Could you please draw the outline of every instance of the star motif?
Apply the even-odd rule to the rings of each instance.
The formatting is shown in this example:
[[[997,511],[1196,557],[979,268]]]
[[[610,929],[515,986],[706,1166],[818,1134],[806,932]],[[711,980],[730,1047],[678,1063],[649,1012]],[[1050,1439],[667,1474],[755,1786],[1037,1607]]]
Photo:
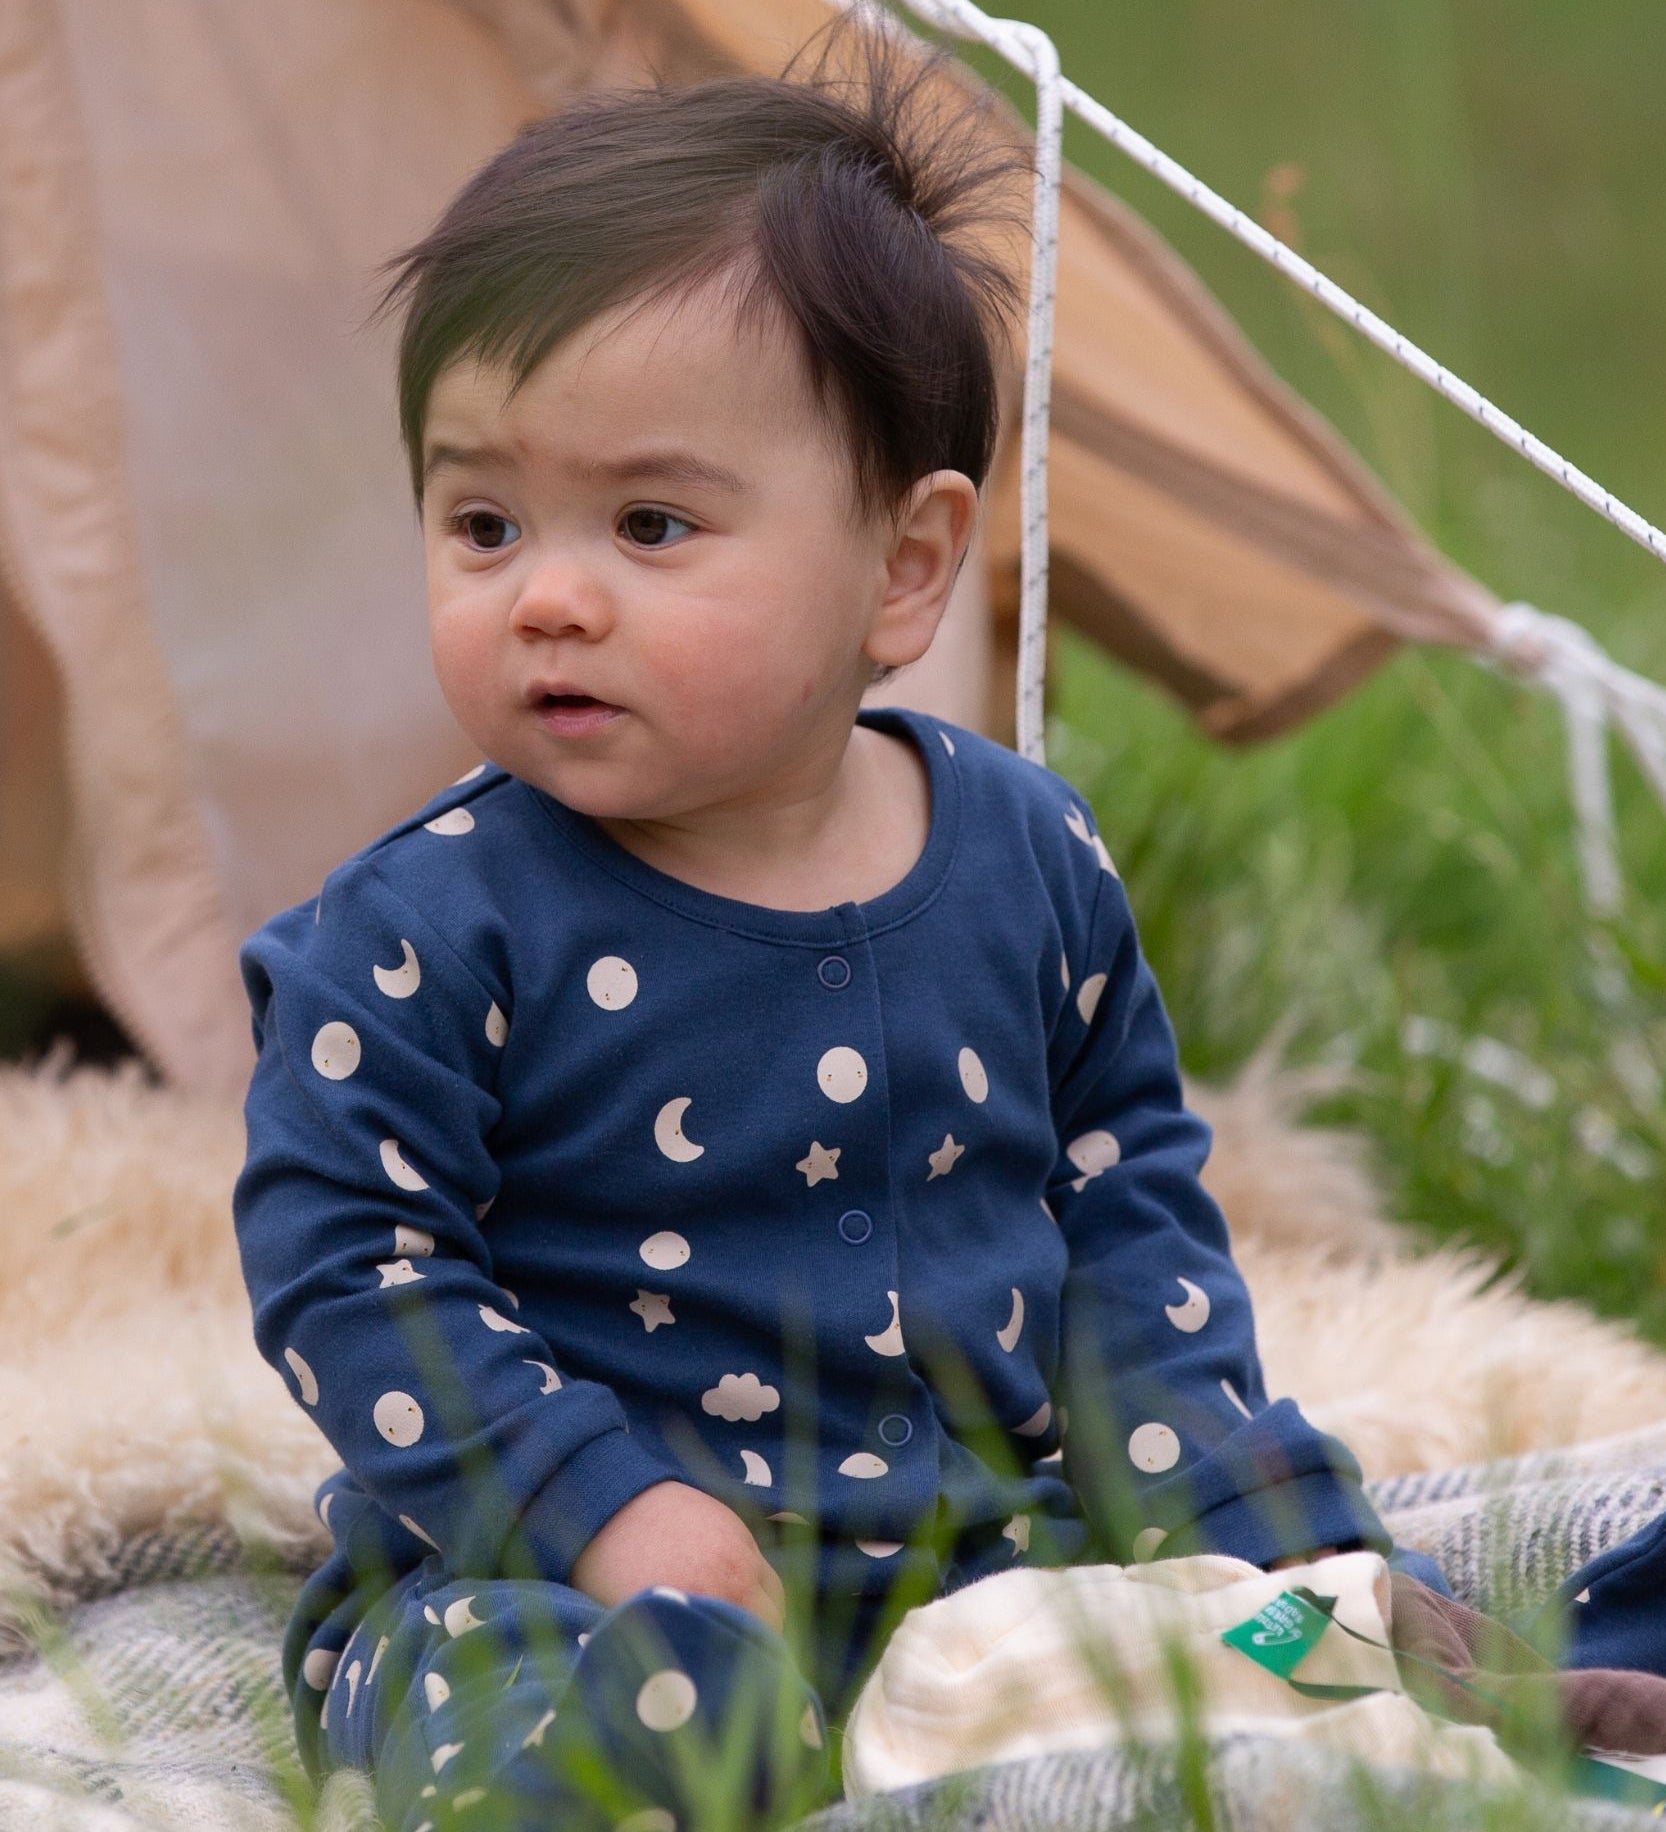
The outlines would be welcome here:
[[[807,1177],[807,1187],[813,1187],[823,1179],[837,1180],[837,1161],[841,1154],[842,1148],[825,1149],[818,1141],[813,1141],[805,1158],[798,1161],[795,1167]]]
[[[942,1145],[927,1156],[931,1167],[927,1181],[949,1174],[958,1159],[965,1152],[965,1147],[956,1143],[950,1134],[946,1134]]]
[[[394,1261],[377,1265],[377,1270],[381,1275],[381,1290],[422,1279],[426,1276],[414,1268],[409,1258],[401,1258]]]
[[[635,1300],[627,1308],[640,1316],[648,1333],[652,1333],[660,1324],[674,1324],[676,1320],[670,1311],[668,1294],[657,1294],[638,1287]]]

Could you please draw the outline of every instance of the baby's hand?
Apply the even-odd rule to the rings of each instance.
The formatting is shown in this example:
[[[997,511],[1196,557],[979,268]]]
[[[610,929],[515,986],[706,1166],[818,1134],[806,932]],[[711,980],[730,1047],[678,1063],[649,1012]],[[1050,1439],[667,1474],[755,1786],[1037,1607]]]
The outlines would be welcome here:
[[[741,1517],[719,1500],[692,1486],[669,1478],[639,1493],[617,1511],[586,1545],[571,1569],[571,1583],[609,1608],[642,1589],[659,1583],[729,1600],[751,1611],[779,1633],[784,1625],[784,1589]]]

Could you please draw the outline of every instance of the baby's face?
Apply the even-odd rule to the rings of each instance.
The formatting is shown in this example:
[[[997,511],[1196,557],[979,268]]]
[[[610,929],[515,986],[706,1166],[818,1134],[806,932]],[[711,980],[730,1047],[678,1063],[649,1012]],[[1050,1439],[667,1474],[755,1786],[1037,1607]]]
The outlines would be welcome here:
[[[841,755],[873,663],[863,647],[886,586],[891,527],[853,515],[848,456],[814,414],[799,355],[782,333],[741,328],[710,290],[598,319],[555,348],[506,405],[504,372],[466,359],[440,374],[429,399],[423,517],[434,668],[448,705],[485,757],[588,815],[649,819],[751,799],[819,755]],[[548,693],[581,697],[549,705]]]

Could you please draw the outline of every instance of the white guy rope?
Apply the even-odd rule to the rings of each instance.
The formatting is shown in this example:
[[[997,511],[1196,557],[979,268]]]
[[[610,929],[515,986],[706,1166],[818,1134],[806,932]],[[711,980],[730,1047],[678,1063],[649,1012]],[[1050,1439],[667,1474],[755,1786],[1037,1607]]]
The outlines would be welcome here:
[[[945,31],[988,44],[1036,82],[1038,105],[1036,200],[1023,449],[1024,529],[1018,699],[1020,753],[1044,762],[1040,732],[1045,625],[1046,555],[1045,450],[1056,265],[1057,191],[1060,180],[1057,108],[1062,104],[1306,290],[1638,543],[1666,561],[1666,535],[1346,292],[1242,211],[1238,210],[1060,73],[1056,50],[1043,32],[1028,23],[992,18],[968,0],[902,0],[914,13]],[[1621,888],[1607,760],[1607,721],[1615,720],[1657,796],[1666,804],[1666,690],[1618,664],[1578,625],[1519,602],[1503,608],[1483,662],[1495,663],[1557,695],[1568,725],[1570,783],[1580,830],[1580,854],[1587,906],[1594,916],[1611,916],[1620,908]],[[872,0],[841,0],[849,9],[876,14]],[[1043,192],[1050,193],[1044,239]]]

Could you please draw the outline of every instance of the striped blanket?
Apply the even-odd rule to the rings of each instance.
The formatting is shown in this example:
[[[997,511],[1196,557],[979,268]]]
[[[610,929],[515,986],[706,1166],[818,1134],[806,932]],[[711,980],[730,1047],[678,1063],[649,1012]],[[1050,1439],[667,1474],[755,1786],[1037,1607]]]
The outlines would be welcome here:
[[[30,1645],[0,1653],[0,1832],[374,1832],[377,1823],[362,1779],[338,1774],[315,1800],[298,1766],[277,1664],[280,1638],[302,1574],[263,1559],[223,1527],[151,1535],[133,1541],[63,1616],[33,1615]],[[1666,1509],[1666,1426],[1572,1449],[1370,1484],[1373,1500],[1401,1542],[1434,1554],[1463,1598],[1489,1613],[1514,1614],[1543,1599],[1570,1571]],[[1106,1749],[1006,1763],[874,1800],[831,1807],[800,1823],[802,1832],[1103,1832],[1194,1823],[1197,1778],[1166,1753]],[[1480,1804],[1447,1783],[1385,1771],[1369,1793],[1326,1752],[1255,1739],[1232,1739],[1217,1745],[1206,1777],[1215,1824],[1232,1832],[1343,1832],[1378,1825],[1476,1826]],[[1571,1810],[1544,1802],[1543,1824],[1595,1829],[1656,1824],[1639,1813],[1593,1803]],[[1512,1826],[1533,1825],[1530,1801],[1512,1807]]]

